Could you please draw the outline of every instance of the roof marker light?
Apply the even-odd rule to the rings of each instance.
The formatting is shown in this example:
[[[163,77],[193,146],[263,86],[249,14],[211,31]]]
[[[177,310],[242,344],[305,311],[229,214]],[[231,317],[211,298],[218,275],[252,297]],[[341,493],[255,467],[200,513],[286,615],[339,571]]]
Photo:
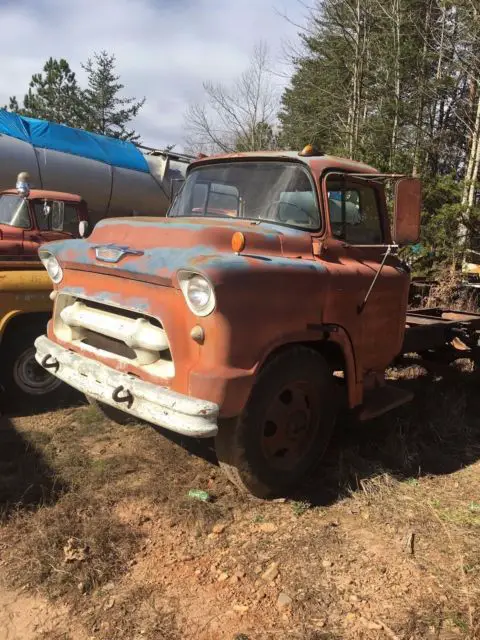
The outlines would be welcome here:
[[[300,156],[308,157],[309,156],[316,156],[325,155],[318,148],[311,144],[307,144],[298,154]]]

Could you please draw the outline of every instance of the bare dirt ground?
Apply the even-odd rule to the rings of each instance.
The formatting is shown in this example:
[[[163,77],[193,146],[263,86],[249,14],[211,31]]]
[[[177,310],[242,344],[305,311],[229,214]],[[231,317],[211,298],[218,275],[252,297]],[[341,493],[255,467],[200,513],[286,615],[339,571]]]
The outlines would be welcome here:
[[[91,407],[81,406],[39,415],[0,417],[0,640],[171,640],[356,639],[480,639],[480,374],[474,373],[453,374],[449,381],[427,377],[422,369],[393,370],[392,377],[417,392],[415,403],[368,424],[340,429],[325,460],[297,493],[282,501],[261,501],[242,496],[226,481],[216,465],[211,442],[175,441],[145,425],[119,426],[106,420]],[[187,496],[192,487],[208,491],[212,500],[203,503]]]

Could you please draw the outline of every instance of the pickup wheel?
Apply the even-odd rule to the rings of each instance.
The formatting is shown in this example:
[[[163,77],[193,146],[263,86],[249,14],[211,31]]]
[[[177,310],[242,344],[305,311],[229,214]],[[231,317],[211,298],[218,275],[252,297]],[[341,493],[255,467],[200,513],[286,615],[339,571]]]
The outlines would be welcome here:
[[[220,464],[229,479],[240,489],[261,498],[265,498],[283,494],[299,482],[324,452],[330,440],[338,411],[338,390],[330,370],[324,358],[314,350],[304,347],[298,347],[279,354],[266,364],[258,377],[242,415],[236,419],[227,420],[220,424],[216,442],[216,452]]]
[[[27,408],[48,407],[59,399],[59,390],[62,385],[61,381],[49,373],[36,362],[34,342],[42,330],[31,326],[19,326],[2,343],[2,350],[0,356],[0,382],[5,391],[5,405],[9,408],[20,406]]]

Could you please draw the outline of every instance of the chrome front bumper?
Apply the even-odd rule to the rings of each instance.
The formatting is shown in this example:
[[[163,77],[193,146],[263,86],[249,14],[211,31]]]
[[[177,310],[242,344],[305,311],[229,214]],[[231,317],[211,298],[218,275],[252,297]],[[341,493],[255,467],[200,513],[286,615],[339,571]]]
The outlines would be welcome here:
[[[219,407],[214,403],[183,395],[161,386],[146,382],[128,374],[120,372],[94,360],[70,351],[50,340],[44,334],[35,341],[37,362],[51,373],[77,390],[102,402],[148,422],[187,436],[202,438],[215,436],[218,430],[217,423]]]

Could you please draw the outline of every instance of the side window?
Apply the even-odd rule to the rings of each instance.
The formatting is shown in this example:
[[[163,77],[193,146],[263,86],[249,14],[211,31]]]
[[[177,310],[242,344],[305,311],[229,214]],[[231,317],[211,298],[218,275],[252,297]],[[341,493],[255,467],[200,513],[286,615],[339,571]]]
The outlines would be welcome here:
[[[193,188],[192,195],[191,193],[192,200],[192,204],[191,208],[192,212],[199,212],[204,210],[206,204],[206,200],[208,192],[208,186],[204,183],[196,183]]]
[[[197,213],[202,212],[205,210],[210,213],[216,213],[223,215],[236,214],[238,211],[239,200],[238,189],[234,186],[223,184],[212,183],[208,184],[199,182],[194,185],[192,193],[192,212]]]
[[[73,205],[64,203],[64,210],[63,231],[70,234],[74,235],[78,235],[78,229],[79,221],[78,208]]]
[[[34,202],[34,212],[37,226],[40,231],[48,231],[50,228],[49,218],[49,214],[45,206],[44,202]],[[51,208],[48,210],[51,211],[52,202],[48,201],[46,205]]]
[[[38,229],[42,231],[50,231],[50,230],[69,233],[74,235],[78,235],[78,224],[79,222],[78,209],[75,205],[67,204],[62,201],[49,201],[45,202],[41,201],[34,203],[34,211]]]
[[[375,189],[368,186],[357,185],[351,186],[329,185],[328,196],[330,221],[333,235],[351,244],[383,244],[383,235],[381,219]]]
[[[238,189],[234,186],[212,183],[211,182],[208,203],[208,208],[212,210],[219,210],[219,212],[230,213],[236,214],[238,212],[239,196]]]

